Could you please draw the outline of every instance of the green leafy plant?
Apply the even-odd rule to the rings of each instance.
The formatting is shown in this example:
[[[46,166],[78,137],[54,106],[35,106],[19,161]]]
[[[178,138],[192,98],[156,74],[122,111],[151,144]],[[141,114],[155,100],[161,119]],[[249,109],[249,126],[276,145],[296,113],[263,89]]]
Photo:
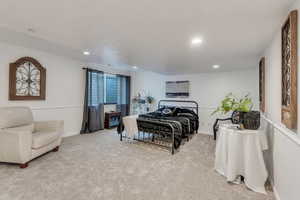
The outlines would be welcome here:
[[[223,114],[225,114],[231,111],[233,111],[248,112],[252,110],[253,104],[252,100],[249,96],[249,94],[246,95],[242,98],[238,98],[231,93],[225,96],[225,98],[221,101],[221,105],[212,113],[212,115],[219,112]]]
[[[150,104],[154,103],[154,99],[155,101],[154,97],[150,96],[147,96],[146,98],[146,102]]]

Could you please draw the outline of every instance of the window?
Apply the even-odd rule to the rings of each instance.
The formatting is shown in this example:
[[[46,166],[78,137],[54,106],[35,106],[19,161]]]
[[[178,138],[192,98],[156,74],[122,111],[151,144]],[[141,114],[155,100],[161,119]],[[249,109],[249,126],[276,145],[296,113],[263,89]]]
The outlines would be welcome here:
[[[117,94],[118,90],[117,83],[117,77],[115,75],[105,74],[104,77],[104,83],[105,81],[104,88],[105,88],[104,101],[105,104],[116,104],[117,102]]]
[[[131,87],[127,85],[126,78],[122,76],[102,73],[94,72],[90,72],[89,77],[89,105],[110,104],[128,104],[126,103],[130,101],[130,98],[128,101],[127,96],[129,99],[129,87]]]

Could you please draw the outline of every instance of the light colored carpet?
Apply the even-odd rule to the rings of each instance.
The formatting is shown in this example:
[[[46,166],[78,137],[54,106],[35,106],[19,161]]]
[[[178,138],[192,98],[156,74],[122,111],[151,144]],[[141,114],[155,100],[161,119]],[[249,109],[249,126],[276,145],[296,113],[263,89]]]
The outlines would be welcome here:
[[[271,192],[268,196],[251,192],[243,185],[228,184],[225,179],[213,170],[214,156],[214,142],[212,137],[198,134],[192,140],[181,147],[180,151],[173,156],[167,151],[155,146],[141,143],[120,142],[116,132],[106,131],[93,134],[65,138],[59,152],[50,153],[31,162],[27,169],[19,169],[17,165],[0,164],[0,200],[101,200],[149,200],[255,200],[269,200],[274,199]]]

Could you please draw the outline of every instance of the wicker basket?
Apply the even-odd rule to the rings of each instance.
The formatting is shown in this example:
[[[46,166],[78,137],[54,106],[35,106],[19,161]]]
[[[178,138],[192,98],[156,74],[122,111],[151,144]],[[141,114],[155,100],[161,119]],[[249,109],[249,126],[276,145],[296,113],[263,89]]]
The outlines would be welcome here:
[[[244,116],[246,112],[236,111],[235,110],[232,114],[232,123],[235,124],[239,124],[243,123],[244,117]]]
[[[260,126],[260,112],[258,111],[251,111],[249,112],[244,114],[243,124],[245,129],[257,130]]]

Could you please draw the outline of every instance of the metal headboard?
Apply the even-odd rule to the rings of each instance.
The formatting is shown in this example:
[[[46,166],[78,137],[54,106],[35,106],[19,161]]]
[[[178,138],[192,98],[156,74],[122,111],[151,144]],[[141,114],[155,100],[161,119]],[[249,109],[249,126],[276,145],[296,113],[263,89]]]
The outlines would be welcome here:
[[[198,116],[198,103],[196,101],[182,100],[160,100],[158,104],[158,108],[160,108],[164,106],[177,106],[173,104],[176,103],[187,104],[187,106],[176,105],[179,107],[189,109],[195,111],[196,111],[196,112]]]

